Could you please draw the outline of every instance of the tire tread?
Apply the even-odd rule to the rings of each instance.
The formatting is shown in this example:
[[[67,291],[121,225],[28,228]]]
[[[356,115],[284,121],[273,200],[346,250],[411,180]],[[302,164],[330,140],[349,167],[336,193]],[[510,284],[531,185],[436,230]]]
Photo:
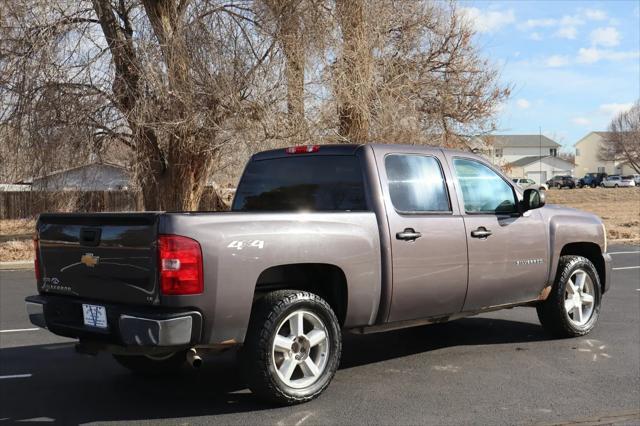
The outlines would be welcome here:
[[[331,381],[337,366],[327,365],[327,368],[333,368],[328,379],[324,385],[311,394],[303,396],[295,396],[284,392],[276,383],[266,367],[269,361],[266,359],[270,344],[272,333],[277,325],[277,321],[281,313],[297,300],[310,300],[322,306],[331,317],[334,322],[338,325],[338,320],[330,306],[326,301],[314,293],[298,290],[277,290],[267,294],[255,302],[252,311],[247,335],[241,356],[248,386],[258,396],[276,403],[290,405],[306,402],[315,398],[323,392]],[[335,347],[331,349],[337,354],[341,354],[341,340],[339,335],[337,341],[332,343]]]
[[[565,285],[577,264],[584,264],[594,273],[595,277],[594,287],[597,287],[596,291],[599,292],[600,286],[599,278],[594,265],[591,261],[584,257],[575,255],[565,255],[560,257],[556,279],[549,297],[543,302],[536,306],[538,317],[544,329],[554,336],[559,337],[576,337],[585,335],[589,333],[593,327],[583,328],[577,328],[572,325],[565,316],[564,307],[564,299]],[[598,315],[598,307],[596,307],[593,315]],[[597,299],[594,303],[599,303],[599,295]]]

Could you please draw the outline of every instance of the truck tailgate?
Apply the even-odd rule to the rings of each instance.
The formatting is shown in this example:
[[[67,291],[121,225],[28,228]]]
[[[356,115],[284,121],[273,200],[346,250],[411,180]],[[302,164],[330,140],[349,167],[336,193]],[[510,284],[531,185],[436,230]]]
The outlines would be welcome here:
[[[156,245],[160,213],[131,213],[89,214],[41,214],[37,224],[41,278],[38,283],[38,288],[41,292],[60,294],[104,301],[149,305],[157,304],[159,300]]]

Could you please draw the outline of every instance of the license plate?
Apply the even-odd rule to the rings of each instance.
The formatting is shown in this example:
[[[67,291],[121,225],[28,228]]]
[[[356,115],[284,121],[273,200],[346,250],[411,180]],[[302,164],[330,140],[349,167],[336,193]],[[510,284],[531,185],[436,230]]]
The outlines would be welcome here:
[[[86,304],[81,305],[83,308],[84,324],[88,326],[97,328],[106,329],[107,327],[107,318],[105,306]]]

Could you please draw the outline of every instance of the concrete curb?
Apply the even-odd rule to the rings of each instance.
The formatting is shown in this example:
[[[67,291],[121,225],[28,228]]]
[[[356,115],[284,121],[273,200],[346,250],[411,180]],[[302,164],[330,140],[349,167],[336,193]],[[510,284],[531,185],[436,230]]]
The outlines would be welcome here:
[[[0,262],[0,270],[29,270],[34,268],[34,263],[32,259],[27,261],[20,261],[4,262]]]

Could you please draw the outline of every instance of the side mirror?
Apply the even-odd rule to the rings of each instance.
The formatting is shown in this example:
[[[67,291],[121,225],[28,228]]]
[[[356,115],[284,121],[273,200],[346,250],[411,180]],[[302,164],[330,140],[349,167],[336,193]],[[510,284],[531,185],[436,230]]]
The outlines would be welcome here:
[[[545,204],[545,199],[546,197],[544,191],[539,191],[536,189],[526,189],[523,194],[522,207],[522,212],[543,207]]]

